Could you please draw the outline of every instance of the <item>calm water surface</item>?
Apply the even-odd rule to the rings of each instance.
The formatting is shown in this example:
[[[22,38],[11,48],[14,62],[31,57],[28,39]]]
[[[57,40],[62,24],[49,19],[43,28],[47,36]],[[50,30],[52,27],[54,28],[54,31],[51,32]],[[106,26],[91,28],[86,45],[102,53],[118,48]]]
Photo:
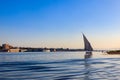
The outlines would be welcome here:
[[[33,52],[35,53],[0,53],[0,80],[120,80],[120,55],[108,55],[104,53],[97,52],[93,52],[93,55],[89,58],[85,58],[84,56],[85,52],[67,52],[43,53],[37,53]]]

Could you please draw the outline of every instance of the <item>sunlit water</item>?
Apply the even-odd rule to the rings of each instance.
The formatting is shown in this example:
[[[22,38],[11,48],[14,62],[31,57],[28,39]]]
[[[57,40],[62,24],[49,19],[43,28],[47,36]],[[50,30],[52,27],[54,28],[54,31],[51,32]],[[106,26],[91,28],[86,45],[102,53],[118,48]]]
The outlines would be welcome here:
[[[89,58],[85,58],[85,52],[66,52],[40,53],[41,52],[37,53],[33,52],[35,53],[0,53],[0,80],[120,80],[120,55],[110,55],[103,53],[98,52],[94,52],[92,56]]]

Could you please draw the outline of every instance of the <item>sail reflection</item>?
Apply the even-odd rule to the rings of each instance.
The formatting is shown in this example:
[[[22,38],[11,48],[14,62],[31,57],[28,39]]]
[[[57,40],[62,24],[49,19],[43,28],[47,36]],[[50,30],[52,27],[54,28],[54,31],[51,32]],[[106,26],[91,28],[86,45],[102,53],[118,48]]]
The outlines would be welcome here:
[[[89,53],[87,50],[84,56],[85,59],[90,58],[91,58],[92,54],[91,50]]]
[[[84,80],[92,80],[90,79],[91,73],[91,66],[90,59],[92,56],[92,52],[86,52],[84,57],[85,61],[85,65],[84,63],[85,69],[85,75]]]

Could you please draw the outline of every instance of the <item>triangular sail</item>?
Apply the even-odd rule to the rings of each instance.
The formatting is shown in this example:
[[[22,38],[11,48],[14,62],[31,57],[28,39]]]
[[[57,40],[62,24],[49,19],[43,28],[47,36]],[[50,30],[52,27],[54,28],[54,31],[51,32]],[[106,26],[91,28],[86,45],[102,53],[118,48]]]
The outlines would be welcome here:
[[[90,43],[87,39],[83,33],[84,45],[84,50],[87,51],[93,51],[93,49]]]

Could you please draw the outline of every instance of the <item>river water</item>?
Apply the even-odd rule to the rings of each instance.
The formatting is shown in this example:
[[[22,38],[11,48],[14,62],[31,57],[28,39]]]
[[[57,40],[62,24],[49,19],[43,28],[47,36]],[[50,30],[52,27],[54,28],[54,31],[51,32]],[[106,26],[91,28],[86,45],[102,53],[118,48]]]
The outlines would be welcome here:
[[[120,55],[109,55],[105,53],[97,52],[93,52],[93,55],[89,57],[85,57],[85,52],[52,52],[48,53],[42,52],[33,52],[29,53],[25,52],[27,53],[0,53],[0,80],[120,80]]]

